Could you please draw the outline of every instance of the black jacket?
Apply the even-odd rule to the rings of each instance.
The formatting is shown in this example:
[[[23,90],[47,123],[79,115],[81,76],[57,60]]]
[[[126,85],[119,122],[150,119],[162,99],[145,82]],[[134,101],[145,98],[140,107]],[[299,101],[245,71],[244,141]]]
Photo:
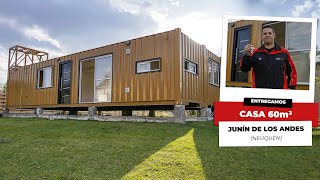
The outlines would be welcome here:
[[[253,52],[250,56],[244,55],[240,62],[240,68],[242,72],[246,72],[251,70],[253,68],[252,72],[253,88],[266,88],[281,89],[285,89],[289,88],[291,89],[295,89],[297,82],[297,74],[295,66],[287,50],[281,47],[276,43],[274,49],[270,53],[265,49],[264,45]]]

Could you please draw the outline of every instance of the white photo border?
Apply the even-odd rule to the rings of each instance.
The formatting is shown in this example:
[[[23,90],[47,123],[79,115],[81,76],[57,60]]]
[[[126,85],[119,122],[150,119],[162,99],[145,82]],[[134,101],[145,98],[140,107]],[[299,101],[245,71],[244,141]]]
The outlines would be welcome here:
[[[223,28],[222,49],[221,62],[220,97],[220,101],[225,102],[243,102],[245,97],[258,98],[269,98],[288,99],[292,99],[293,103],[314,103],[315,79],[315,74],[316,52],[316,44],[317,22],[317,18],[303,18],[281,17],[252,16],[231,16],[227,15],[223,17]],[[227,52],[228,32],[228,20],[246,20],[269,21],[275,21],[298,22],[311,22],[312,24],[311,38],[310,61],[309,89],[310,90],[295,90],[273,89],[250,88],[226,87]]]

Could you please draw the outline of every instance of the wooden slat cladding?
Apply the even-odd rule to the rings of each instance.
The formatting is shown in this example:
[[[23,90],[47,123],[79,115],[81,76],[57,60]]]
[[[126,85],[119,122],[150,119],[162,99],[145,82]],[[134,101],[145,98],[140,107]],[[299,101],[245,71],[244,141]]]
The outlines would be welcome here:
[[[112,55],[113,72],[112,87],[112,103],[105,103],[107,106],[115,103],[138,102],[135,104],[139,105],[139,102],[145,102],[154,101],[155,106],[157,101],[177,101],[178,94],[180,90],[178,74],[180,67],[179,41],[181,29],[174,30],[131,40],[129,45],[123,42],[105,46],[69,55],[38,63],[10,70],[8,87],[10,91],[8,99],[8,106],[16,107],[38,106],[56,105],[58,102],[59,66],[61,62],[71,61],[72,65],[71,82],[71,90],[70,94],[71,98],[71,106],[79,103],[80,61],[84,59],[110,54]],[[38,68],[53,66],[52,73],[52,88],[37,89],[37,78]],[[151,72],[136,74],[136,63],[140,61],[149,60],[149,59],[160,58],[160,72]],[[126,49],[130,49],[130,54],[126,54]],[[125,88],[129,88],[129,92],[125,93]],[[175,87],[179,89],[175,91]]]
[[[219,63],[220,70],[219,81],[219,86],[213,85],[208,83],[208,88],[205,88],[205,92],[207,90],[209,91],[204,93],[209,95],[206,96],[208,97],[203,97],[205,98],[204,101],[205,102],[209,105],[213,105],[213,103],[219,101],[220,95],[220,88],[221,64],[221,59],[217,56],[211,52],[207,50],[204,51],[206,51],[205,53],[206,59],[211,59],[214,61]],[[204,74],[208,74],[208,63],[206,63],[205,66],[206,73]],[[209,77],[207,76],[208,77],[204,77],[204,81],[207,82],[209,82]]]
[[[54,60],[50,60],[39,63],[22,67],[18,67],[9,71],[10,77],[8,85],[9,85],[8,89],[11,93],[8,93],[8,107],[13,106],[21,107],[27,105],[33,105],[52,104],[56,104],[56,98],[57,94],[56,88],[56,84],[54,80],[55,74]],[[37,75],[38,69],[46,67],[51,67],[49,66],[53,66],[52,73],[53,76],[52,81],[52,87],[48,88],[41,89],[37,89]]]
[[[208,71],[208,58],[220,63],[220,59],[212,53],[206,49],[206,47],[197,43],[182,33],[180,29],[165,32],[126,41],[88,50],[23,67],[19,67],[15,70],[11,68],[9,75],[8,88],[10,92],[8,96],[8,107],[23,108],[46,107],[46,108],[69,107],[108,106],[128,106],[151,105],[167,105],[197,103],[204,107],[208,106],[219,99],[219,88],[209,84]],[[81,61],[87,59],[102,56],[104,55],[112,55],[112,89],[111,102],[83,103],[79,103],[80,67]],[[60,64],[67,61],[71,61],[72,67],[71,79],[70,104],[58,104],[59,68]],[[52,88],[37,89],[37,77],[38,69],[49,66],[53,66]],[[160,58],[160,71],[140,73],[136,73],[136,62],[144,61]],[[197,65],[197,74],[193,74],[184,70],[185,58]],[[131,50],[129,54],[126,53],[127,49]]]
[[[175,42],[179,40],[174,36],[179,35],[174,31],[167,32],[144,37],[136,39],[130,41],[130,45],[126,45],[123,43],[116,44],[114,49],[113,58],[113,85],[112,102],[153,101],[174,100],[174,86],[175,60],[175,55],[179,53],[179,44]],[[160,71],[143,73],[136,74],[136,63],[140,61],[150,60],[150,59],[160,58]],[[126,49],[130,49],[130,54],[125,54]],[[129,92],[125,93],[125,88],[129,88]]]
[[[182,47],[182,56],[183,60],[182,69],[182,100],[184,101],[201,104],[199,105],[204,106],[212,105],[213,102],[219,100],[219,87],[214,86],[209,84],[209,77],[208,66],[209,58],[215,61],[220,63],[220,59],[215,55],[206,49],[206,47],[197,43],[187,36],[182,33],[181,43]],[[197,74],[191,73],[185,70],[185,61],[188,60],[196,64],[197,64]]]

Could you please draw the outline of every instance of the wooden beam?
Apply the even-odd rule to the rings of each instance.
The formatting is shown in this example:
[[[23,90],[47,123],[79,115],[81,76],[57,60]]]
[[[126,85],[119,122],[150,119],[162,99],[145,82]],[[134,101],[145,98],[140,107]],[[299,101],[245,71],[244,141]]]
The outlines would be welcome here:
[[[23,60],[22,58],[17,64],[17,67]],[[17,59],[17,61],[18,61],[18,60]]]
[[[17,45],[13,46],[9,48],[11,50],[15,50],[16,47],[17,49]]]
[[[24,54],[23,54],[16,60],[20,60],[21,58]]]
[[[17,66],[17,51],[15,54],[15,66]]]
[[[8,63],[8,71],[11,63],[11,58],[10,60],[11,54],[11,50],[9,50]]]
[[[26,66],[27,56],[27,54],[23,54],[25,55],[24,58],[24,66]]]
[[[27,61],[30,60],[32,64],[48,60],[48,53],[46,52],[40,51],[33,49],[17,45],[9,48],[9,49],[8,68],[12,67],[21,66],[25,66],[27,65]],[[36,56],[38,60],[39,61],[35,61],[35,57],[33,56]],[[45,56],[46,58],[46,59],[42,57]],[[23,54],[18,54],[20,52]],[[23,60],[24,62],[24,63],[22,62]],[[21,64],[22,63],[24,64]]]
[[[28,55],[27,53],[27,55],[29,59],[32,63],[33,64],[32,60],[29,53]]]
[[[13,50],[12,57],[11,55],[10,62],[10,67],[14,56],[16,52],[16,51]]]
[[[21,46],[20,46],[16,45],[18,46],[14,46],[10,48],[10,49],[21,52],[26,53],[34,54],[37,55],[41,53],[45,54],[49,54],[47,52],[36,50],[34,49]],[[29,52],[24,51],[26,50],[29,50]]]
[[[28,47],[20,46],[20,45],[16,45],[15,47],[18,47],[18,48],[29,49],[34,51],[39,51],[32,48],[28,48]],[[39,52],[40,52],[40,51]]]

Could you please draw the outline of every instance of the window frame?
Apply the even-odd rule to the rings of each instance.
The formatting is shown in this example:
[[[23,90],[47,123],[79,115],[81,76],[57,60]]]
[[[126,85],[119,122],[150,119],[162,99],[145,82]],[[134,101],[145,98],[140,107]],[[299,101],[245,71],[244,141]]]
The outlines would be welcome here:
[[[112,72],[110,77],[106,78],[102,78],[98,79],[96,74],[96,67],[97,61],[98,59],[102,59],[106,57],[111,57],[111,66],[112,68],[113,62],[112,63],[113,58],[112,55],[106,55],[104,56],[99,56],[95,58],[95,62],[94,77],[94,102],[111,102],[112,96],[112,84],[113,72],[113,68],[110,69],[112,69]],[[96,100],[97,92],[97,81],[104,81],[102,80],[106,80],[110,81],[111,87],[110,86],[111,91],[110,96],[111,94],[110,101],[109,100],[103,101]]]
[[[105,55],[97,56],[85,58],[86,59],[81,59],[79,63],[79,84],[78,91],[79,89],[78,102],[81,103],[89,103],[87,104],[95,103],[99,103],[112,102],[112,91],[113,85],[112,87],[113,79],[113,54],[107,54]],[[82,101],[82,79],[83,75],[82,70],[82,64],[84,61],[88,61],[90,60],[94,60],[94,70],[93,74],[94,78],[93,82],[93,101]],[[104,58],[107,57],[111,57],[111,59],[112,73],[110,78],[96,79],[96,60],[100,58]],[[111,86],[111,94],[110,101],[97,101],[95,100],[96,94],[96,81],[100,81],[98,80],[110,80]]]
[[[52,88],[53,86],[53,68],[54,66],[52,65],[50,66],[42,67],[37,69],[37,76],[36,89],[43,89]],[[40,87],[40,81],[39,83],[40,77],[40,73],[41,69],[43,71],[45,69],[51,69],[50,77],[51,81],[50,82],[50,86],[44,87]]]
[[[198,75],[198,64],[197,64],[194,62],[186,58],[185,59],[184,65],[184,69],[187,73],[188,72],[192,74]],[[195,72],[191,71],[189,67],[191,66],[189,65],[194,65],[195,69]],[[188,63],[188,69],[186,69],[186,63]]]
[[[208,68],[208,76],[209,84],[212,85],[219,87],[220,85],[220,63],[217,62],[210,58],[209,59],[209,63],[207,63],[211,66],[212,82],[210,82],[210,73]],[[217,72],[218,76],[217,81],[218,81],[216,85],[214,82],[214,74],[215,76],[214,72],[213,67],[214,64],[217,65]]]
[[[58,85],[58,98],[57,103],[60,104],[72,104],[70,103],[71,101],[71,94],[72,78],[72,74],[73,64],[72,60],[66,60],[68,61],[60,62],[58,64],[58,83],[57,81]],[[68,78],[70,82],[70,87],[68,88],[64,88],[64,90],[69,89],[69,95],[64,95],[63,97],[62,92],[62,87],[65,80],[66,82],[65,78],[62,82],[61,80],[62,76],[62,73],[66,73],[62,71],[62,66],[66,64],[70,63],[70,71],[67,71],[68,74],[69,72],[69,78]],[[62,103],[62,98],[68,96],[69,96],[69,103]]]
[[[161,59],[160,57],[158,58],[148,59],[146,60],[136,61],[136,69],[135,67],[136,71],[136,74],[139,74],[151,72],[156,72],[161,71]],[[155,61],[158,61],[159,63],[159,69],[150,70],[152,69],[150,69],[151,65],[149,68],[149,70],[142,71],[138,71],[138,68],[139,64],[147,64]]]

